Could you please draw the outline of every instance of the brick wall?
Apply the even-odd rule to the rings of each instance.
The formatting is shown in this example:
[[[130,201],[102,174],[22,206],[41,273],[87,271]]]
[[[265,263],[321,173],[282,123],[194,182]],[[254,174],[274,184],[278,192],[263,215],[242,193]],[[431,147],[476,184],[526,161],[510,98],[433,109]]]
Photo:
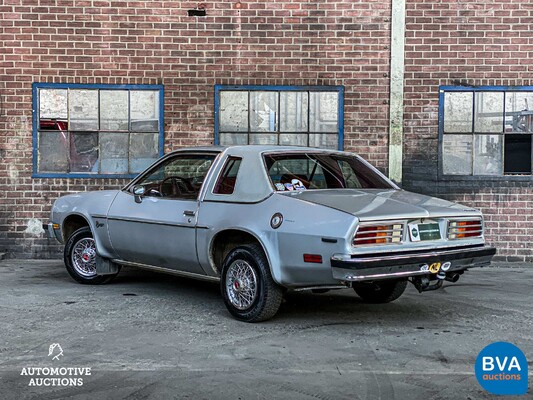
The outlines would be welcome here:
[[[522,180],[510,178],[506,181],[489,179],[444,181],[437,179],[438,153],[438,85],[533,85],[533,34],[530,29],[533,18],[533,3],[527,0],[444,1],[408,0],[406,26],[405,127],[404,180],[407,188],[461,202],[481,209],[486,216],[487,240],[499,249],[498,256],[503,259],[518,261],[533,260],[533,245],[530,239],[533,235],[533,185],[531,180]]]
[[[3,44],[0,61],[0,249],[18,257],[56,257],[61,249],[53,241],[32,233],[31,221],[46,220],[53,200],[64,193],[120,187],[125,181],[98,179],[32,179],[31,84],[35,82],[132,84],[163,84],[165,88],[165,151],[184,146],[213,143],[213,84],[291,85],[345,85],[345,146],[347,150],[356,150],[384,171],[387,164],[387,148],[390,23],[390,3],[378,0],[222,1],[204,1],[207,17],[188,17],[187,10],[197,7],[197,2],[163,1],[4,0],[0,6],[0,40]]]

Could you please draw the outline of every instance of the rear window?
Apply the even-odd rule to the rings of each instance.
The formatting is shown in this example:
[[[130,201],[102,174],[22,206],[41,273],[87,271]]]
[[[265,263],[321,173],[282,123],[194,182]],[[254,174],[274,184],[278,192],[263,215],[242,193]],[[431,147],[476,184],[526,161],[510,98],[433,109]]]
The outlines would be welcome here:
[[[322,153],[303,153],[285,154],[268,154],[264,156],[267,171],[272,183],[277,191],[283,191],[317,189],[389,189],[393,187],[389,182],[366,165],[359,157]]]

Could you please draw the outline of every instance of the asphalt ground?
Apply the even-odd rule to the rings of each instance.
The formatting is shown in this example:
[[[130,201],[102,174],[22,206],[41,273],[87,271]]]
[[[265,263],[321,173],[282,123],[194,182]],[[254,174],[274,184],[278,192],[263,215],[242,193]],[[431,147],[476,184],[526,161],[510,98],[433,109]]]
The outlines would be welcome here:
[[[529,394],[520,398],[532,398],[533,342],[533,265],[520,264],[502,265],[469,271],[456,284],[446,283],[441,290],[419,294],[411,284],[400,300],[384,305],[363,304],[351,289],[322,294],[296,293],[288,295],[277,316],[269,322],[250,324],[235,321],[226,310],[216,284],[125,268],[114,282],[100,287],[76,284],[67,274],[61,261],[4,260],[0,264],[0,399],[366,399],[478,399],[495,398],[479,386],[474,375],[474,363],[479,352],[490,343],[503,340],[517,345],[527,356],[530,372]],[[65,376],[48,375],[47,367],[83,373],[65,377],[76,379],[76,386],[63,386]],[[64,353],[59,357],[57,347],[48,357],[50,346],[58,343]],[[38,386],[40,379],[51,386]]]

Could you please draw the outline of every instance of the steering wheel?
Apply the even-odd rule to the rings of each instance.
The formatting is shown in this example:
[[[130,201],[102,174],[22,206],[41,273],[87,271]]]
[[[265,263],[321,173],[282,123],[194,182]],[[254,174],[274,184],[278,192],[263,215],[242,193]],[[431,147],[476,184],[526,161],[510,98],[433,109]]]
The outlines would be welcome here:
[[[159,191],[164,197],[169,196],[177,196],[182,194],[184,188],[187,192],[193,190],[192,186],[186,178],[178,176],[170,176],[165,178],[160,182],[159,187]],[[171,182],[172,191],[170,194],[165,192],[164,189],[165,183],[169,181]],[[181,188],[180,187],[180,182],[182,183]]]

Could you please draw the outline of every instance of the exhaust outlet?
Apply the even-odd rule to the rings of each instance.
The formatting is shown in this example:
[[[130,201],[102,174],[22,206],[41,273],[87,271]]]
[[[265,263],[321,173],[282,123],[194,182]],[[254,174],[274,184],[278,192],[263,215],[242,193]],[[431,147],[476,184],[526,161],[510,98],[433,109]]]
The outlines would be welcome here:
[[[452,282],[454,283],[458,281],[460,277],[460,274],[456,273],[449,273],[451,274],[447,274],[445,278],[446,281]]]

